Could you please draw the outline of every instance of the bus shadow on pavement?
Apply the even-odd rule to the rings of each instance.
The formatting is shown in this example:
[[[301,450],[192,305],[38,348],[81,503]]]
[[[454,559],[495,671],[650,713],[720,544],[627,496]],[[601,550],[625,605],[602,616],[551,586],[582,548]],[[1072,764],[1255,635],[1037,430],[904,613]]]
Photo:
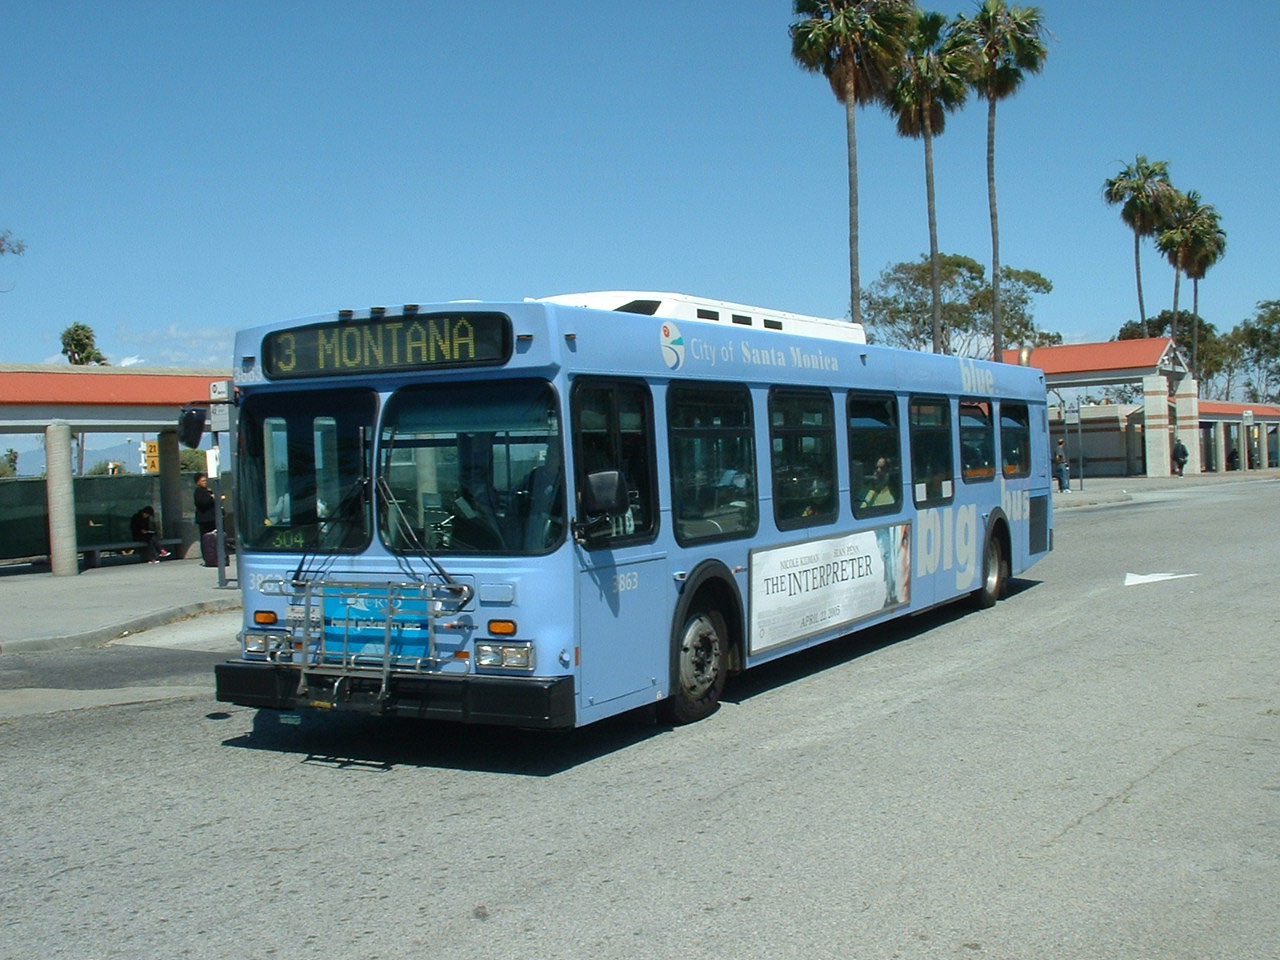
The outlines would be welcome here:
[[[530,777],[548,777],[670,732],[672,728],[657,721],[653,705],[624,713],[575,730],[547,731],[316,710],[288,711],[238,709],[209,715],[208,719],[227,720],[252,716],[251,730],[223,740],[223,746],[300,756],[303,763],[346,773],[379,773],[405,766],[507,774]],[[849,662],[978,612],[962,602],[941,606],[909,618],[893,620],[755,668],[728,681],[721,701],[740,705],[764,693]],[[1012,597],[1038,585],[1039,581],[1010,579],[1007,596]]]
[[[388,772],[400,766],[427,767],[539,777],[551,776],[651,738],[667,729],[653,723],[650,709],[622,714],[576,730],[544,731],[440,721],[306,710],[290,714],[269,710],[235,712],[230,717],[254,715],[251,731],[223,740],[223,746],[299,755],[306,764],[353,772]]]

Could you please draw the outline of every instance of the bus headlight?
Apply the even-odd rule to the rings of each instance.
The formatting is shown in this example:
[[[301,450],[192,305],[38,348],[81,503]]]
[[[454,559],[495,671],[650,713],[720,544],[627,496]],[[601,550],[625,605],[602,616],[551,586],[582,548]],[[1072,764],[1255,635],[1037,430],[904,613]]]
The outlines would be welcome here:
[[[277,634],[260,633],[245,631],[243,635],[243,645],[245,653],[266,653],[278,649],[282,646],[284,638]]]
[[[511,643],[477,642],[476,647],[476,667],[521,670],[532,671],[535,665],[532,643]]]

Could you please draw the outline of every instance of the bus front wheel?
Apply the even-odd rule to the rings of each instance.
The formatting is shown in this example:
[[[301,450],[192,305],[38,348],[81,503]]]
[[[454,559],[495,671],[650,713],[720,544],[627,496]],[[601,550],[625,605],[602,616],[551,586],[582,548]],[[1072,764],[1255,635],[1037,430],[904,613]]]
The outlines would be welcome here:
[[[980,609],[990,608],[1004,595],[1009,577],[1009,561],[1001,538],[995,530],[988,534],[983,555],[982,581],[980,587],[972,595],[974,603]]]
[[[694,609],[689,615],[675,639],[673,654],[673,685],[668,697],[660,705],[664,719],[675,724],[686,724],[705,718],[716,710],[725,683],[727,659],[727,631],[723,617],[716,610]]]

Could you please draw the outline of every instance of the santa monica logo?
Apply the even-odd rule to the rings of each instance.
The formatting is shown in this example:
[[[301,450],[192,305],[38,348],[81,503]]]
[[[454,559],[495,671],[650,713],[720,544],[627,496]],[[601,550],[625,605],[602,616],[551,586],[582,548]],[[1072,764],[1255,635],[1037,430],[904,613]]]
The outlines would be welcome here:
[[[672,370],[678,370],[683,364],[685,357],[685,343],[678,329],[674,323],[667,321],[662,324],[661,340],[663,359],[668,367]]]

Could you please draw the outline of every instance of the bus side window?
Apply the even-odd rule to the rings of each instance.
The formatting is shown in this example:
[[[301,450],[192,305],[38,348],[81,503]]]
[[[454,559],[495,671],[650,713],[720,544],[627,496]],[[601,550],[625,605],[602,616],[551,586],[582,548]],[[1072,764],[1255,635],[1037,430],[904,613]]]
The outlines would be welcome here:
[[[967,483],[991,480],[995,478],[995,443],[991,401],[979,399],[961,399],[959,411],[962,479]]]
[[[1004,476],[1011,478],[1029,476],[1031,471],[1029,410],[1027,404],[1002,401],[1000,405],[1000,430],[1002,463]]]
[[[676,538],[680,543],[753,535],[758,528],[758,507],[751,393],[744,387],[696,383],[673,384],[668,392],[667,401],[673,511]]]
[[[581,378],[575,384],[571,397],[575,443],[577,489],[584,490],[588,475],[602,470],[616,470],[622,474],[629,501],[626,513],[606,519],[583,517],[579,494],[579,521],[595,520],[587,529],[587,536],[592,546],[651,539],[656,532],[657,513],[652,403],[648,388],[643,382]]]
[[[909,420],[914,498],[915,503],[922,506],[950,501],[954,495],[954,472],[950,402],[945,398],[929,398],[913,397],[910,402]]]
[[[775,522],[780,530],[833,522],[836,516],[838,480],[836,468],[834,406],[830,391],[774,388],[770,395],[769,404]]]
[[[897,400],[893,395],[850,394],[847,403],[851,488],[855,517],[862,517],[895,513],[900,509],[902,500],[901,447]]]

